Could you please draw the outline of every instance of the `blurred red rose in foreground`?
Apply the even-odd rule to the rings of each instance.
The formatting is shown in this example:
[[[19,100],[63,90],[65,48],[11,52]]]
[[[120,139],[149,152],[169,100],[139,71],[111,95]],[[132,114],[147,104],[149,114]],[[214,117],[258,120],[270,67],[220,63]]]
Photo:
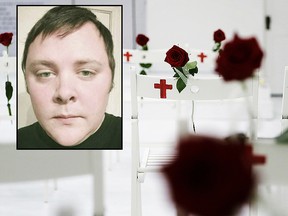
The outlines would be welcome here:
[[[216,216],[233,215],[244,204],[250,200],[253,194],[256,183],[256,179],[252,169],[252,158],[251,151],[247,151],[245,144],[237,139],[221,139],[204,136],[191,135],[181,139],[178,145],[176,159],[170,164],[165,166],[162,170],[168,182],[172,198],[175,204],[181,209],[189,213],[201,216]]]
[[[237,80],[242,81],[252,76],[256,69],[260,67],[263,56],[263,52],[260,47],[257,41],[254,37],[246,39],[239,38],[236,34],[233,40],[225,44],[224,48],[219,52],[219,56],[216,61],[216,72],[223,77],[225,81]]]
[[[5,33],[0,34],[0,43],[3,44],[3,45],[8,47],[11,43],[13,35],[14,34],[10,32],[10,33],[7,32]]]

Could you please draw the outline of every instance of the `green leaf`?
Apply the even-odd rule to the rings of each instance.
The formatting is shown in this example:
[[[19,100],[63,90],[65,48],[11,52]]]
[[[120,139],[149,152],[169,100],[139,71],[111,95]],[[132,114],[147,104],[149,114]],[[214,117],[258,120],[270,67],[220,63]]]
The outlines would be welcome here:
[[[6,81],[5,86],[6,96],[8,101],[12,98],[13,90],[13,89],[12,85],[10,81]]]
[[[198,68],[196,67],[197,68],[189,69],[189,75],[190,73],[193,77],[194,75],[194,74],[198,73]]]
[[[176,86],[179,93],[181,93],[181,92],[186,86],[186,85],[180,77],[177,81]]]
[[[144,71],[146,70],[142,70],[140,73],[140,75],[146,75],[148,74]]]
[[[276,138],[277,143],[282,144],[288,144],[288,130],[287,128],[284,132],[277,137]]]
[[[178,73],[176,73],[172,76],[175,78],[179,78],[180,77]]]
[[[197,61],[194,61],[192,62],[185,63],[187,64],[183,67],[188,70],[193,69],[197,67]]]
[[[221,46],[221,42],[216,42],[213,48],[214,53],[215,52],[219,51],[219,50]]]
[[[183,68],[181,67],[175,67],[177,70],[183,73]]]
[[[147,69],[151,67],[153,65],[150,63],[140,63],[140,65],[142,68],[146,68]]]
[[[146,45],[142,46],[142,50],[145,51],[149,50],[148,49],[148,47],[149,46]]]

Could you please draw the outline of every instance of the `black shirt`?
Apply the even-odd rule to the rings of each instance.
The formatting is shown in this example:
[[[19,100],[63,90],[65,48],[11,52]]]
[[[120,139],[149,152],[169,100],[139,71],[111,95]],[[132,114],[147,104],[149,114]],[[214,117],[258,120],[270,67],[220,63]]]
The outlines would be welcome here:
[[[105,117],[103,122],[99,129],[93,134],[81,143],[75,146],[66,147],[59,144],[49,137],[38,122],[26,127],[21,128],[18,130],[17,143],[17,149],[122,149],[122,124],[121,117],[117,117],[111,114],[105,113]]]

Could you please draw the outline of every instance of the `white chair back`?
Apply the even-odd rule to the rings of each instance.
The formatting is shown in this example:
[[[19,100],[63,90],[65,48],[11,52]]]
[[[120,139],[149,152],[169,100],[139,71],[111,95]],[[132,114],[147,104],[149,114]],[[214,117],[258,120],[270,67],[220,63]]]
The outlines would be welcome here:
[[[126,63],[137,64],[141,62],[146,63],[151,63],[149,62],[155,63],[159,62],[160,63],[164,62],[166,50],[162,49],[156,50],[151,50],[147,51],[132,49],[124,49],[123,52],[123,63]]]
[[[124,49],[123,52],[123,63],[126,64],[136,64],[134,65],[141,63],[151,63],[153,64],[153,68],[159,72],[161,72],[167,70],[172,67],[167,63],[163,64],[168,49],[158,49],[145,51],[141,50],[131,49]],[[186,52],[188,52],[190,61],[197,61],[197,66],[199,70],[202,73],[210,73],[210,74],[214,72],[215,64],[215,60],[217,56],[217,53],[216,53],[211,50],[205,50],[191,49]]]
[[[180,93],[178,91],[176,85],[177,81],[174,77],[153,76],[145,75],[145,76],[137,74],[133,68],[131,71],[131,84],[132,116],[137,114],[137,97],[149,98],[167,100],[210,100],[225,100],[242,98],[246,97],[250,97],[253,102],[253,108],[254,118],[257,118],[258,114],[258,76],[255,77],[246,81],[247,90],[244,92],[239,82],[225,82],[219,77],[213,77],[211,76],[203,78],[189,78],[186,88]]]

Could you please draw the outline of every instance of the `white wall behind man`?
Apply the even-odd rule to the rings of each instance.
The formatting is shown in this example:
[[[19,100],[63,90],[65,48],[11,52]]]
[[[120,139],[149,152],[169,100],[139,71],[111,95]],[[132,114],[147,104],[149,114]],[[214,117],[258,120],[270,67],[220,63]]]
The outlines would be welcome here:
[[[172,45],[178,43],[183,44],[188,43],[191,48],[204,49],[210,49],[213,45],[213,32],[219,28],[220,28],[225,32],[228,39],[232,37],[235,32],[242,36],[256,36],[262,44],[263,43],[264,27],[264,17],[263,0],[219,0],[215,1],[211,0],[176,0],[147,0],[147,24],[146,22],[147,33],[151,39],[150,44],[151,48],[168,48]]]
[[[72,0],[73,4],[78,5],[123,5],[123,48],[132,48],[133,40],[135,34],[133,34],[133,27],[132,27],[134,19],[133,16],[134,0],[104,0],[106,1],[100,0]]]
[[[213,32],[220,27],[226,33],[227,39],[231,39],[236,32],[243,37],[255,36],[258,40],[265,53],[265,57],[261,69],[261,74],[265,82],[271,89],[271,93],[275,95],[282,95],[283,87],[284,68],[288,65],[288,59],[285,51],[288,47],[288,27],[287,29],[288,15],[287,10],[288,4],[287,0],[227,0],[176,0],[140,0],[138,4],[142,5],[137,8],[146,6],[146,23],[143,24],[145,33],[150,37],[149,48],[168,48],[177,43],[181,45],[189,44],[190,48],[201,49],[210,49],[213,45]],[[271,16],[271,23],[269,31],[265,29],[265,15]],[[143,20],[138,18],[140,25]]]
[[[265,7],[267,15],[271,17],[270,29],[266,31],[265,39],[266,43],[266,61],[265,68],[267,72],[267,81],[270,85],[272,94],[277,95],[282,95],[283,91],[284,70],[285,66],[288,66],[288,57],[287,53],[288,47],[288,15],[287,11],[288,5],[288,0],[266,0],[266,7]]]
[[[17,39],[16,28],[16,5],[48,5],[46,4],[55,5],[74,5],[72,4],[79,5],[123,5],[123,48],[132,48],[135,34],[132,26],[135,19],[132,17],[133,11],[134,6],[133,5],[135,0],[85,0],[35,0],[0,0],[0,8],[1,12],[0,17],[0,33],[7,32],[13,32],[14,35],[11,46],[9,49],[9,56],[16,56],[16,43]],[[2,56],[2,51],[6,48],[1,45],[0,48],[0,56]]]

